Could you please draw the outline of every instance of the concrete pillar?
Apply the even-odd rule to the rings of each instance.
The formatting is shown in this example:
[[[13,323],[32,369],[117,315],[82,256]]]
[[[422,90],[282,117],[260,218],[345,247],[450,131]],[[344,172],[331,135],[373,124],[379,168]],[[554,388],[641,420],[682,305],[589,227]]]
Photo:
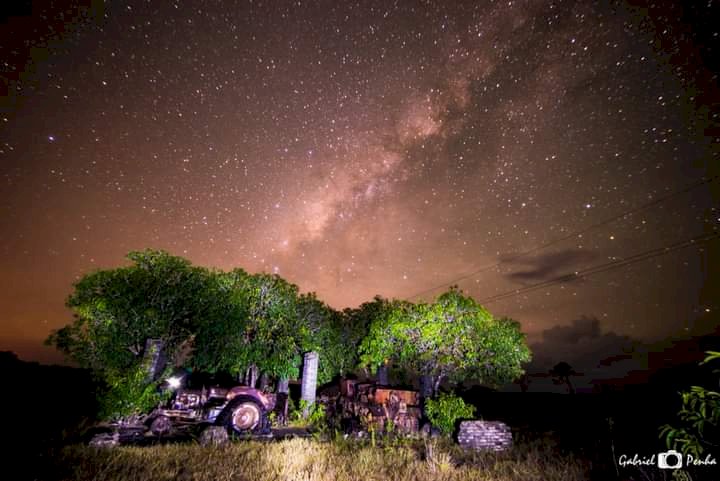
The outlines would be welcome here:
[[[251,364],[246,371],[245,381],[245,385],[254,388],[256,385],[258,374],[258,369],[255,364]]]
[[[310,406],[315,403],[317,384],[317,376],[319,356],[317,352],[309,352],[304,355],[302,376],[301,383],[301,401],[305,401],[306,406]],[[303,415],[307,415],[306,411]]]

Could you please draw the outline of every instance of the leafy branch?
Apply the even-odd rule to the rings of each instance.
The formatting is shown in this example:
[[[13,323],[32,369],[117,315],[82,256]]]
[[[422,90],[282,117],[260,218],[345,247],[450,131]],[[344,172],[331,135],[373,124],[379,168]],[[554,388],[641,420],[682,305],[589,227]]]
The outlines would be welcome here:
[[[689,454],[698,457],[710,447],[719,446],[708,439],[717,439],[718,431],[720,424],[720,393],[698,386],[691,386],[689,391],[680,392],[682,407],[678,413],[678,417],[683,426],[677,427],[666,424],[661,427],[659,435],[660,439],[664,439],[668,448],[678,450],[685,454]],[[703,365],[720,359],[720,352],[714,351],[708,351],[704,360],[698,364]],[[712,373],[718,373],[717,369]]]

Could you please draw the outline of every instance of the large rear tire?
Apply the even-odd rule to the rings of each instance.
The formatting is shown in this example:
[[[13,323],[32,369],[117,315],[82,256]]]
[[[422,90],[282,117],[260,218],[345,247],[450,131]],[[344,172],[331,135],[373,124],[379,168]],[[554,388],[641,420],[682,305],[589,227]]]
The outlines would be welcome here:
[[[152,434],[158,437],[168,436],[172,434],[174,430],[172,420],[168,417],[163,415],[159,415],[151,422],[150,426],[150,430]]]
[[[251,397],[242,395],[233,398],[218,416],[216,422],[219,425],[225,426],[230,434],[266,434],[269,430],[269,425],[266,411],[258,401]]]

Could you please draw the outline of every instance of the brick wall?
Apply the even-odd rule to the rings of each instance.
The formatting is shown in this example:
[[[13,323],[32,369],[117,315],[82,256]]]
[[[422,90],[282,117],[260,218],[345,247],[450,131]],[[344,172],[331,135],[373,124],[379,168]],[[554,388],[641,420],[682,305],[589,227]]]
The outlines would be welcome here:
[[[499,421],[463,421],[460,425],[458,436],[458,441],[461,446],[472,449],[479,450],[488,450],[501,451],[510,448],[512,444],[512,435],[509,427],[505,424]]]

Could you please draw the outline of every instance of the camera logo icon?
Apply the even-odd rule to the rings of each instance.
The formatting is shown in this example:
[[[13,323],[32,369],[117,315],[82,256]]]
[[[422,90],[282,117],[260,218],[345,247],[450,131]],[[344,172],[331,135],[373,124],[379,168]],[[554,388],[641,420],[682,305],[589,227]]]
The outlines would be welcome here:
[[[658,456],[657,466],[661,469],[677,469],[682,468],[683,463],[681,453],[671,449],[665,452],[659,453]]]

